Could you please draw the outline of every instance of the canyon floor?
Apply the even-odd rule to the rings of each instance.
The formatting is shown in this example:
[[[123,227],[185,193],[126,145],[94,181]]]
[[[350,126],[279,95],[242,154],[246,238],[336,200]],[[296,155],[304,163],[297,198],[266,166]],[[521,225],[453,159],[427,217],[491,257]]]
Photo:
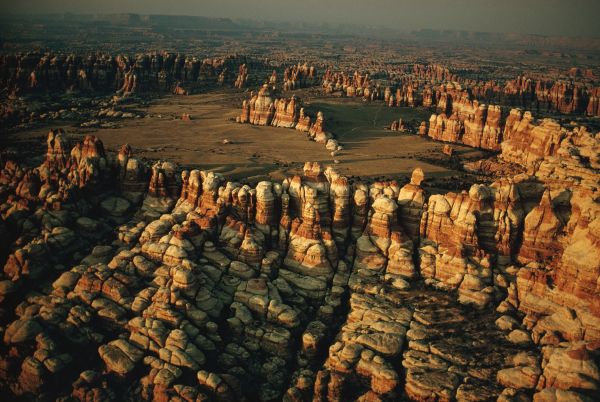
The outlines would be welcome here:
[[[333,165],[334,159],[322,145],[308,140],[304,133],[290,129],[239,124],[235,122],[244,94],[225,89],[187,96],[170,95],[152,100],[147,104],[133,103],[124,105],[122,111],[142,112],[145,117],[118,120],[115,128],[79,128],[77,122],[66,121],[53,125],[66,128],[66,134],[74,139],[90,134],[99,137],[109,150],[117,151],[122,144],[128,143],[137,155],[142,158],[168,160],[189,168],[214,170],[231,179],[243,179],[252,182],[270,178],[279,180],[286,176],[301,172],[304,162],[310,160]],[[334,134],[344,149],[335,157],[337,170],[344,175],[368,178],[388,178],[407,177],[414,168],[420,167],[432,178],[462,174],[452,167],[449,157],[441,153],[444,144],[414,135],[387,130],[391,121],[399,118],[414,125],[429,118],[431,111],[423,108],[389,108],[382,104],[374,105],[366,104],[358,99],[339,99],[328,97],[309,97],[305,103],[306,110],[322,111],[326,117],[328,130]],[[27,129],[5,136],[2,141],[16,148],[38,146],[50,127]],[[456,145],[454,162],[482,158],[486,153],[466,146]],[[306,91],[291,91],[285,95],[306,96]],[[182,121],[183,113],[190,114],[191,121]]]

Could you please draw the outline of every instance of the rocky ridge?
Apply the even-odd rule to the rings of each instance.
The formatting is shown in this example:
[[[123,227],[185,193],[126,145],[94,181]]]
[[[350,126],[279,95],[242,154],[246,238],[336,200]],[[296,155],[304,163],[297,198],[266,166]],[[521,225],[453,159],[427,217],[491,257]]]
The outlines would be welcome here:
[[[278,182],[261,182],[253,187],[229,181],[213,171],[181,170],[173,163],[158,161],[151,167],[136,159],[127,145],[117,154],[106,153],[99,139],[89,136],[72,147],[63,131],[50,131],[45,162],[35,169],[7,160],[0,171],[2,232],[11,244],[5,255],[0,294],[2,324],[1,371],[4,391],[16,395],[70,396],[80,400],[142,399],[225,400],[389,400],[401,397],[417,400],[456,400],[592,398],[599,386],[598,351],[600,328],[598,297],[600,218],[597,182],[597,138],[585,130],[541,129],[515,117],[514,129],[503,144],[500,158],[524,166],[527,173],[472,187],[466,192],[428,195],[422,188],[424,173],[417,168],[406,186],[393,181],[367,183],[351,180],[317,163],[306,163],[302,174]],[[285,125],[290,109],[278,105],[277,122]],[[270,121],[263,104],[253,115],[259,121]],[[80,360],[75,353],[83,348],[95,352]]]

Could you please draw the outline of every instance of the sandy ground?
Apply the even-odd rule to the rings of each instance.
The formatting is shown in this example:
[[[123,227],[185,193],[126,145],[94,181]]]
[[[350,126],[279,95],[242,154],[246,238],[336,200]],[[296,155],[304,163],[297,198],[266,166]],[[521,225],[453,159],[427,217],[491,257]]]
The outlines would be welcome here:
[[[208,169],[222,173],[231,179],[245,178],[252,181],[269,177],[277,179],[300,171],[305,161],[317,161],[333,165],[333,158],[323,145],[308,140],[305,134],[292,129],[261,127],[235,123],[235,118],[240,112],[241,94],[227,90],[187,96],[170,96],[156,100],[144,108],[134,105],[128,107],[148,113],[145,118],[117,120],[119,127],[112,129],[80,129],[64,125],[67,134],[74,136],[93,134],[101,138],[108,150],[118,150],[123,143],[129,143],[138,157],[169,160],[190,168]],[[394,119],[401,118],[416,125],[429,117],[429,111],[407,108],[389,108],[382,105],[367,104],[355,99],[317,98],[306,101],[306,109],[314,116],[319,109],[324,112],[327,128],[335,134],[345,150],[335,157],[340,162],[335,166],[339,172],[349,176],[374,177],[395,177],[408,175],[416,167],[421,167],[429,176],[440,177],[459,173],[444,166],[446,158],[441,152],[443,145],[417,136],[383,130]],[[12,134],[7,143],[43,139],[50,125],[38,129]],[[479,151],[466,147],[454,146],[459,157],[476,157]],[[192,121],[181,121],[182,112],[190,114]],[[222,144],[226,138],[231,144]]]

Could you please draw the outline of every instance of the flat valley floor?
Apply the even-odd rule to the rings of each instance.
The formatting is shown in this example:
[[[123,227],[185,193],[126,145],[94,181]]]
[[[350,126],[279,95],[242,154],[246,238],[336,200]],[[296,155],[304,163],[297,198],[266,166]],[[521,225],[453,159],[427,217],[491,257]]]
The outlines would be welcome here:
[[[414,168],[421,167],[429,177],[444,177],[461,174],[452,168],[448,157],[442,153],[443,144],[414,135],[386,130],[393,120],[401,118],[413,127],[418,127],[421,121],[427,120],[432,112],[421,108],[389,108],[381,102],[366,103],[358,99],[326,97],[305,98],[303,91],[287,92],[286,97],[295,94],[303,100],[308,114],[314,118],[318,110],[324,112],[326,129],[332,132],[345,149],[333,158],[324,145],[309,140],[306,134],[293,129],[256,126],[236,123],[235,119],[241,112],[241,102],[248,94],[225,89],[187,96],[170,95],[153,100],[147,104],[129,103],[117,108],[141,113],[145,117],[130,119],[114,119],[117,128],[78,128],[77,122],[53,121],[47,125],[8,134],[2,141],[7,145],[21,148],[28,143],[39,143],[39,139],[46,137],[49,128],[63,127],[69,137],[82,137],[88,133],[98,136],[108,150],[118,151],[122,144],[129,143],[136,156],[154,160],[161,159],[178,163],[188,168],[207,169],[222,173],[229,179],[245,179],[250,182],[266,179],[278,180],[301,171],[305,161],[317,161],[327,165],[335,165],[338,172],[349,177],[356,176],[367,178],[392,178],[409,175]],[[457,160],[476,159],[484,156],[482,151],[458,145],[453,145]],[[191,116],[191,121],[184,121],[180,118],[185,112]]]

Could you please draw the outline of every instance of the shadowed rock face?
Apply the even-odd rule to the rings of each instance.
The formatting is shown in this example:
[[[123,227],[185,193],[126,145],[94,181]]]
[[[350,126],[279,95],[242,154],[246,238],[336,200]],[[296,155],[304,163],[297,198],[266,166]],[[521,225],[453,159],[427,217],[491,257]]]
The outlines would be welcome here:
[[[234,83],[234,87],[238,88],[240,89],[245,87],[248,79],[248,67],[245,65],[247,64],[243,64],[239,66],[238,75]]]
[[[250,67],[263,68],[262,63],[250,60],[243,56],[230,56],[203,60],[194,56],[168,53],[167,52],[139,54],[134,57],[123,55],[97,54],[83,55],[45,54],[32,52],[18,55],[3,55],[0,59],[1,72],[0,83],[10,91],[17,94],[35,92],[72,90],[90,92],[116,91],[118,95],[156,91],[172,92],[176,94],[187,94],[187,88],[195,88],[205,82],[217,82],[222,84],[226,81],[237,88],[243,88],[247,85]],[[237,77],[230,76],[229,71],[238,71]]]
[[[354,182],[319,163],[305,163],[303,173],[278,182],[263,181],[254,186],[229,181],[214,171],[182,170],[174,163],[159,161],[150,166],[135,157],[127,144],[116,154],[106,152],[101,142],[92,135],[71,147],[61,130],[49,132],[45,162],[34,168],[6,160],[0,173],[0,239],[7,239],[0,285],[2,391],[14,395],[70,396],[79,400],[157,399],[206,400],[397,400],[507,400],[534,395],[537,401],[592,397],[600,386],[598,366],[600,247],[600,208],[597,185],[597,139],[583,129],[565,130],[548,121],[534,126],[526,116],[510,112],[499,159],[521,164],[529,173],[501,179],[489,185],[476,184],[465,192],[428,195],[421,184],[427,179],[421,169],[414,169],[409,183],[401,187],[396,181]],[[296,129],[304,117],[293,99],[273,102],[266,89],[253,100],[253,117],[285,126],[298,117]],[[465,120],[456,119],[474,139],[499,130],[493,108],[474,108]],[[308,132],[322,133],[323,116],[319,116]],[[369,78],[354,75],[355,88],[362,88]]]

